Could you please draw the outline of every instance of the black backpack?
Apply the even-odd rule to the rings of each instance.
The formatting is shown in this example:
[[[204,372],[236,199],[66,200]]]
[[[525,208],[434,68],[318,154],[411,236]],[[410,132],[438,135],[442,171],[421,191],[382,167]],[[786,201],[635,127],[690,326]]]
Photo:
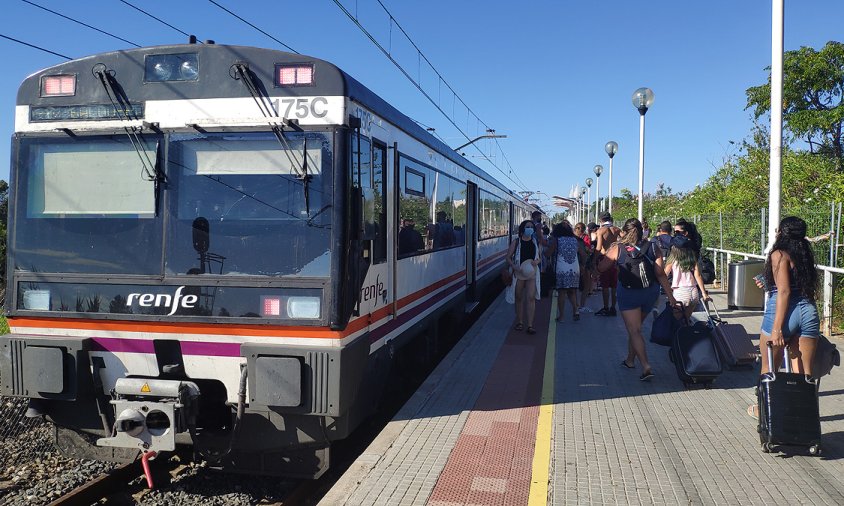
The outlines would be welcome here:
[[[672,236],[665,234],[661,235],[658,235],[650,240],[652,242],[659,246],[661,250],[663,261],[669,256],[671,247],[671,240]]]
[[[619,268],[618,277],[619,282],[625,289],[641,289],[646,288],[656,283],[656,277],[654,269],[655,256],[654,252],[653,243],[648,241],[646,243],[646,250],[642,251],[638,246],[634,246],[634,252],[628,252],[625,244],[619,244],[618,249],[618,256],[617,263]]]

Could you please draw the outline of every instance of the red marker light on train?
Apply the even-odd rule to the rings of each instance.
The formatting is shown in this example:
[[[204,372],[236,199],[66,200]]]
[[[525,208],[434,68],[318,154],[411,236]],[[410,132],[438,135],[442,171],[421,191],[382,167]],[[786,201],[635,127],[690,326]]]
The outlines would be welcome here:
[[[279,86],[306,86],[313,85],[313,65],[308,65],[298,64],[296,65],[276,65],[275,85]]]
[[[42,78],[41,91],[41,97],[60,96],[71,96],[75,95],[76,75],[54,75],[52,76],[45,76]]]
[[[280,316],[281,306],[281,297],[263,296],[261,298],[261,316]]]

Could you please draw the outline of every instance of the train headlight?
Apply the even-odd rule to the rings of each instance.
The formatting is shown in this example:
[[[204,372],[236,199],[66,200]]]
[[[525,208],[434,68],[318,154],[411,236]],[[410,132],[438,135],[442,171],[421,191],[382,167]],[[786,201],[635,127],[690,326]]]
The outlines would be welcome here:
[[[42,77],[41,86],[41,97],[64,96],[71,96],[75,95],[76,77],[75,75],[54,75]]]
[[[320,318],[320,297],[293,296],[295,297],[289,297],[287,301],[287,313],[289,318],[296,319],[316,319]]]
[[[172,67],[168,65],[163,62],[160,62],[153,65],[153,72],[156,81],[169,81],[173,73]]]
[[[199,74],[197,53],[181,53],[179,54],[169,54],[147,55],[145,61],[145,82],[151,82],[186,81],[192,81],[197,79]]]
[[[180,77],[184,80],[196,80],[198,76],[198,71],[197,62],[194,58],[193,60],[186,60],[181,62],[179,69]]]

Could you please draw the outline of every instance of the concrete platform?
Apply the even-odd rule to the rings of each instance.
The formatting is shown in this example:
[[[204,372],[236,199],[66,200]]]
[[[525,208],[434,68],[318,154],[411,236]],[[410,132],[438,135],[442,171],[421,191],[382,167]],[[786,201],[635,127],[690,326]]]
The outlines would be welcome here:
[[[657,376],[650,382],[638,382],[639,371],[620,367],[628,345],[621,317],[601,317],[585,312],[579,322],[554,323],[550,298],[538,303],[536,336],[513,330],[513,308],[501,298],[496,301],[321,502],[326,505],[382,505],[663,504],[844,504],[844,371],[835,370],[821,382],[823,456],[813,457],[803,450],[768,454],[761,453],[755,421],[746,414],[746,407],[755,401],[754,390],[759,368],[725,371],[710,390],[684,389],[668,359],[667,349],[648,344],[648,354]],[[722,310],[721,315],[731,323],[743,324],[751,334],[758,334],[762,312]],[[725,309],[725,296],[714,291],[715,304]],[[600,308],[600,295],[589,298],[592,309]],[[833,340],[844,353],[844,341]],[[644,323],[647,337],[652,319]]]

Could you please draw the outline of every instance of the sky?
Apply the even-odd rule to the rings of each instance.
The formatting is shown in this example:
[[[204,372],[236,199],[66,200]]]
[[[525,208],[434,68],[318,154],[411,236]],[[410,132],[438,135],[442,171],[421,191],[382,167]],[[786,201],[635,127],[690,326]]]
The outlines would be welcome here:
[[[656,98],[646,117],[644,191],[651,192],[661,183],[679,192],[704,182],[752,131],[752,112],[746,109],[745,89],[767,82],[771,54],[771,0],[711,0],[700,2],[668,0],[534,1],[380,0],[396,20],[392,24],[377,0],[340,0],[444,110],[451,112],[465,134],[473,138],[491,128],[507,138],[481,141],[462,151],[481,168],[505,182],[515,191],[528,190],[550,211],[550,195],[568,196],[572,185],[583,184],[596,164],[604,165],[600,194],[607,195],[608,161],[603,145],[612,139],[620,145],[613,162],[613,191],[638,188],[639,116],[630,99],[638,87],[651,87]],[[452,146],[462,145],[467,138],[408,80],[332,0],[214,0],[298,52],[331,61]],[[134,46],[18,0],[4,0],[0,33],[73,58]],[[218,43],[284,49],[278,42],[236,18],[208,0],[126,0],[178,29]],[[187,37],[118,0],[30,1],[142,46],[184,43]],[[808,46],[819,49],[829,40],[844,41],[844,0],[806,0],[785,2],[785,50]],[[27,75],[66,60],[0,37],[0,48],[7,68],[0,82],[0,140],[0,159],[9,161],[17,88]],[[476,117],[467,115],[399,31],[398,24]],[[9,180],[9,165],[0,165],[0,178]]]

